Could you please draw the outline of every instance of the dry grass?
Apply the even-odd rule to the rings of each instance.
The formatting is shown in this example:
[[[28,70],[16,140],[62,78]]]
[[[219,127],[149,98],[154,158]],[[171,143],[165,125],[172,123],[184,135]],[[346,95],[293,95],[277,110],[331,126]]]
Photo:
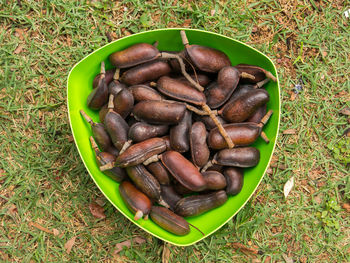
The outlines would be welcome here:
[[[272,164],[285,169],[272,168],[253,197],[232,222],[196,245],[185,248],[170,246],[170,262],[283,262],[285,255],[297,262],[349,262],[349,212],[339,206],[349,203],[349,186],[348,169],[328,146],[334,145],[349,123],[348,117],[339,114],[339,110],[349,104],[349,37],[348,30],[349,22],[342,13],[346,10],[345,1],[236,1],[226,2],[198,1],[184,2],[175,0],[167,3],[131,1],[116,2],[92,1],[86,4],[67,1],[32,2],[8,1],[0,11],[0,77],[0,169],[0,258],[5,262],[69,261],[100,262],[160,262],[164,243],[139,229],[121,215],[107,202],[88,176],[73,143],[67,117],[65,82],[70,68],[83,57],[107,42],[106,31],[113,40],[146,29],[166,27],[187,27],[200,28],[224,34],[248,43],[270,56],[277,65],[281,79],[283,105],[281,130],[296,129],[296,135],[280,135]],[[145,243],[125,249],[117,255],[112,254],[116,244],[139,235],[146,239]],[[88,206],[92,200],[99,202],[105,208],[106,219],[98,220],[91,215]],[[263,255],[244,253],[232,247],[235,242],[264,251]],[[287,200],[283,198],[283,185],[291,176],[295,176],[295,186]],[[304,82],[304,90],[296,96],[293,89],[301,77]],[[69,255],[65,245],[73,237],[77,237]],[[149,15],[149,22],[143,24],[140,18],[144,14]],[[50,232],[33,227],[32,222],[38,224]]]

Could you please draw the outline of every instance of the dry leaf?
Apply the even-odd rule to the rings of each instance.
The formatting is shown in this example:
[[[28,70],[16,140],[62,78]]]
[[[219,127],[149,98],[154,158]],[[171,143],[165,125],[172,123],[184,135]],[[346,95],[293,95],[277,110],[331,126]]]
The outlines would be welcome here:
[[[181,25],[184,27],[189,27],[191,24],[191,19],[185,19],[183,24]]]
[[[297,98],[297,94],[296,93],[292,91],[290,94],[290,100],[293,101]]]
[[[60,234],[59,230],[55,229],[51,230],[53,231],[54,236],[58,236]]]
[[[23,50],[23,45],[19,44],[21,45],[18,45],[14,52],[14,54],[18,54],[22,52]]]
[[[112,42],[113,40],[113,39],[110,33],[108,32],[105,33],[105,34],[107,38],[108,42]]]
[[[272,173],[273,175],[273,170],[270,168],[268,168],[266,172],[266,173],[271,175]]]
[[[343,136],[345,136],[350,137],[350,128],[348,128],[343,132]]]
[[[133,238],[129,240],[124,241],[115,245],[116,249],[114,252],[114,254],[118,254],[119,252],[123,250],[123,247],[130,247],[131,245],[131,243],[136,244],[141,244],[146,242],[147,241],[143,238],[139,237],[134,237],[136,238]]]
[[[232,247],[236,249],[240,249],[242,252],[246,252],[254,254],[262,254],[261,252],[256,249],[252,248],[249,248],[244,245],[240,243],[232,243]]]
[[[286,254],[282,253],[282,256],[286,263],[293,263],[293,259],[287,256]]]
[[[9,215],[10,214],[13,215],[17,213],[18,212],[17,208],[15,204],[11,204],[11,205],[7,211]]]
[[[167,263],[169,262],[170,252],[168,243],[165,242],[163,247],[162,258],[162,263]]]
[[[98,203],[93,202],[89,204],[89,208],[91,213],[95,218],[102,219],[106,218],[106,215],[104,213],[104,208],[97,204]]]
[[[338,113],[340,113],[344,115],[350,116],[350,108],[349,107],[347,107],[343,109]]]
[[[270,165],[272,168],[277,168],[281,170],[285,170],[287,168],[286,165],[282,164],[276,164],[274,163]]]
[[[284,193],[285,199],[289,194],[294,185],[294,176],[292,177],[285,183],[284,188]]]
[[[20,40],[24,40],[23,34],[25,33],[25,30],[20,28],[16,28],[15,31],[15,36],[17,36]]]
[[[210,12],[211,16],[214,16],[216,12],[215,8],[214,10],[213,8]]]
[[[284,130],[283,133],[285,135],[292,135],[296,134],[296,129],[286,129],[288,130]]]
[[[70,254],[72,248],[75,243],[76,237],[75,235],[74,237],[69,240],[65,243],[64,247],[66,250],[67,254]]]
[[[350,212],[350,204],[348,203],[343,203],[342,206],[342,208],[346,210],[348,212]]]
[[[268,255],[265,259],[264,263],[272,262],[271,261],[271,257],[269,256]]]
[[[6,173],[5,175],[5,170],[1,169],[0,170],[0,183],[4,182],[5,181]]]
[[[45,232],[50,234],[54,234],[52,231],[46,228],[35,222],[29,222],[29,225],[34,227]]]
[[[96,199],[95,202],[102,207],[103,206],[106,204],[106,198],[102,197],[100,197]]]

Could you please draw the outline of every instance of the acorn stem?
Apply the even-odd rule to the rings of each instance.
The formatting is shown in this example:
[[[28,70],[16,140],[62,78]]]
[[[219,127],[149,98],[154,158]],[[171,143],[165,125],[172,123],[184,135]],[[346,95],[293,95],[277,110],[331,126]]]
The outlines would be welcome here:
[[[169,203],[165,203],[167,202],[161,198],[163,197],[160,197],[158,201],[158,205],[159,204],[169,209],[171,207],[167,204]]]
[[[119,81],[120,75],[120,68],[116,68],[116,70],[113,76],[113,80],[115,80]]]
[[[100,169],[100,171],[104,171],[109,170],[115,167],[115,162],[112,162],[108,163],[104,165],[99,167]]]
[[[119,153],[119,155],[123,153],[129,146],[130,148],[131,143],[132,145],[132,140],[129,140],[125,142],[122,147]]]
[[[91,118],[92,117],[88,116],[81,108],[80,112],[81,114],[87,122],[91,125],[95,124]]]
[[[101,63],[101,68],[100,72],[101,74],[105,74],[106,73],[105,68],[105,64],[103,60]]]
[[[226,131],[223,127],[221,123],[218,120],[216,116],[212,111],[207,104],[204,104],[202,107],[204,111],[205,111],[209,114],[211,118],[214,122],[216,126],[217,126],[220,133],[224,138],[229,148],[233,148],[234,146],[234,144],[231,139],[228,135]]]
[[[255,78],[255,76],[245,72],[241,72],[240,77],[242,78],[254,80]]]
[[[141,210],[137,210],[139,211],[136,211],[134,218],[134,220],[138,220],[143,217],[143,212]]]
[[[90,136],[90,139],[89,137],[92,149],[96,150],[95,151],[95,152],[99,152],[99,149],[97,144],[94,138],[92,137],[94,136]]]
[[[109,97],[108,106],[109,112],[113,111],[114,107],[114,95],[112,94],[111,93]]]
[[[267,78],[261,81],[256,83],[254,86],[255,90],[257,88],[261,88],[262,87],[271,80],[268,78]]]
[[[270,141],[268,137],[267,136],[263,130],[260,135],[263,140],[267,143],[271,142]]]
[[[151,163],[159,161],[159,159],[160,155],[154,155],[152,156],[143,162],[143,165],[147,166],[148,165]]]
[[[157,83],[153,81],[148,84],[152,87],[156,87],[155,88],[157,87]]]

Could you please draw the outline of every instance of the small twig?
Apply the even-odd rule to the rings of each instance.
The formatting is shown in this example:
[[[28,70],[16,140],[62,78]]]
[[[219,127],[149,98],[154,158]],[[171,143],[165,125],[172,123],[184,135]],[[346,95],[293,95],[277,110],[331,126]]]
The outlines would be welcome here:
[[[209,114],[208,112],[201,110],[200,110],[197,108],[191,105],[187,104],[186,103],[186,108],[191,111],[192,111],[198,115],[203,116],[208,116]],[[217,110],[213,110],[212,112],[216,115],[217,115]]]
[[[231,139],[228,135],[226,131],[223,127],[221,123],[219,121],[216,116],[211,110],[208,105],[206,105],[206,104],[202,106],[203,110],[207,112],[210,116],[211,118],[214,122],[216,126],[217,126],[220,133],[224,138],[229,148],[233,148],[234,146],[234,144]]]
[[[186,34],[184,30],[180,31],[180,35],[182,40],[182,42],[186,49],[189,46],[189,42]],[[187,63],[191,66],[194,72],[194,73],[197,83],[199,83],[195,67],[192,64],[189,60],[184,57],[183,59],[185,59]]]
[[[274,75],[273,76],[271,72],[267,71],[265,71],[265,73],[266,77],[267,77],[274,81],[275,83],[277,80],[277,79]]]
[[[168,59],[173,58],[173,59],[177,59],[180,65],[181,69],[181,71],[184,76],[194,87],[200,91],[204,91],[204,88],[198,83],[194,81],[186,71],[185,69],[185,65],[183,61],[182,57],[176,54],[172,54],[164,52],[162,52],[161,55],[161,57]]]
[[[195,76],[196,81],[199,85],[198,75],[197,77],[196,69],[193,65],[190,60],[189,61],[186,57],[182,57],[185,61],[186,59],[186,61],[191,67]]]
[[[189,223],[187,223],[198,231],[204,236],[206,235],[200,230],[200,229]]]
[[[216,116],[207,104],[203,104],[205,105],[202,105],[203,110],[208,113],[208,114],[218,128],[220,133],[224,138],[229,148],[233,148],[235,146],[225,130],[222,125],[218,120]],[[195,86],[199,91],[204,91],[204,89],[202,86],[195,82],[193,80],[187,73],[185,70],[185,67],[182,60],[180,56],[176,55],[174,57],[172,53],[168,55],[172,55],[173,58],[177,58],[179,61],[181,68],[182,73],[183,73],[187,80],[189,80],[191,84]],[[186,49],[189,44],[185,31],[181,30],[180,33],[182,40],[183,45],[184,45]]]
[[[159,41],[155,41],[153,44],[154,47],[157,48],[159,43]]]
[[[186,34],[185,31],[181,30],[183,31],[180,31],[180,35],[182,40],[182,42],[185,47],[189,45],[189,42]]]
[[[202,174],[204,172],[207,171],[207,169],[213,166],[212,160],[209,160],[204,166],[201,171]]]
[[[261,120],[259,124],[257,125],[261,127],[265,126],[268,121],[273,113],[273,110],[269,110],[264,116]]]
[[[263,117],[258,125],[258,126],[262,128],[268,121],[273,113],[273,110],[269,110]],[[270,141],[266,134],[262,131],[260,135],[263,140],[267,143],[271,142]]]

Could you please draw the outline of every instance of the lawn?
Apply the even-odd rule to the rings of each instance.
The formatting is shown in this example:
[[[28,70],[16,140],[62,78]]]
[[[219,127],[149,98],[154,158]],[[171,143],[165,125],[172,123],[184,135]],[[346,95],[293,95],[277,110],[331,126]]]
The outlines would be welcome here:
[[[4,262],[163,262],[253,262],[350,262],[350,180],[349,174],[350,136],[342,133],[350,126],[349,112],[350,102],[350,40],[349,21],[343,13],[350,8],[348,1],[303,0],[221,1],[57,1],[2,1],[0,6],[0,259]],[[280,133],[271,166],[255,194],[243,209],[227,224],[218,231],[196,244],[188,247],[178,247],[167,244],[143,231],[125,218],[103,196],[89,176],[80,158],[72,137],[68,119],[66,100],[66,83],[69,72],[73,65],[93,51],[109,42],[128,35],[146,30],[167,27],[182,27],[203,29],[223,34],[246,43],[267,54],[276,64],[280,78],[282,106]],[[106,218],[98,219],[93,216],[88,206],[96,203],[103,208]],[[295,184],[288,197],[284,197],[283,186],[293,175]],[[117,253],[122,243],[128,246]],[[302,89],[294,89],[298,83]]]

